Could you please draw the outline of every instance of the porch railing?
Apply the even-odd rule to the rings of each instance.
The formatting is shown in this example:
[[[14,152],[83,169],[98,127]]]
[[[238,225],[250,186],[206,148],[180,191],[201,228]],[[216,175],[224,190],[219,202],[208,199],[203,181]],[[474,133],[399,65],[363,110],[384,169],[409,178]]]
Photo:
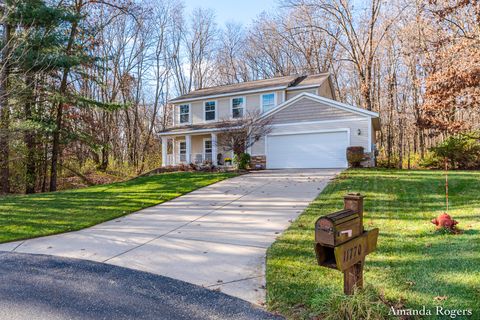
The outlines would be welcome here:
[[[201,164],[207,162],[212,162],[213,158],[213,157],[212,153],[195,153],[190,155],[190,162],[196,164]],[[172,165],[185,164],[187,163],[186,158],[187,160],[186,154],[175,155],[173,154],[168,154],[167,156],[167,160],[166,164],[168,165]]]

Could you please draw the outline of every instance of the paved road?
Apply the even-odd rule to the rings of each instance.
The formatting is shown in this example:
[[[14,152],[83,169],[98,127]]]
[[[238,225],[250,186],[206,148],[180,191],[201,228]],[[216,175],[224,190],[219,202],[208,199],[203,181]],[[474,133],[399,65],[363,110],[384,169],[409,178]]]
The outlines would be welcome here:
[[[162,275],[221,291],[257,304],[262,304],[265,298],[264,281],[265,255],[267,249],[275,240],[321,191],[340,170],[275,170],[253,173],[226,180],[198,190],[173,200],[81,231],[0,245],[0,250],[39,254],[45,254],[98,261]]]
[[[106,319],[160,319],[164,320],[201,319],[280,319],[243,300],[174,279],[116,266],[88,261],[40,255],[33,255],[2,252],[0,256],[0,320],[58,320],[69,319],[73,320]]]

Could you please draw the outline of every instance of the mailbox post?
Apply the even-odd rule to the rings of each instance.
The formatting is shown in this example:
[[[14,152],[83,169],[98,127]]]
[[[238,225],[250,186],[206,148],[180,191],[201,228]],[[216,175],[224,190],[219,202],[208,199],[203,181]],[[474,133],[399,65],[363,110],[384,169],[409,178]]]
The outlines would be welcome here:
[[[321,217],[315,222],[315,251],[318,264],[322,266],[339,270],[344,273],[344,293],[348,295],[353,294],[354,287],[363,288],[363,268],[366,255],[372,252],[376,249],[379,229],[373,229],[369,231],[364,231],[363,220],[363,196],[358,193],[355,194],[349,194],[344,197],[344,209],[340,211]]]

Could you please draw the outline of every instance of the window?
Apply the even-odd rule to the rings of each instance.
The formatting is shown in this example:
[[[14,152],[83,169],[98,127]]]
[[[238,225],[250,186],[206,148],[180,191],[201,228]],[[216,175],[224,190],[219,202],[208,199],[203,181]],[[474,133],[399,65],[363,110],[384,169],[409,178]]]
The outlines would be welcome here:
[[[181,141],[180,143],[179,141],[179,153],[181,163],[186,161],[186,154],[187,152],[186,143],[185,141]]]
[[[266,94],[262,95],[262,108],[263,112],[267,112],[275,107],[275,94],[273,93],[269,93],[271,94]]]
[[[179,106],[180,112],[180,123],[189,123],[190,121],[189,113],[190,109],[190,107],[187,103],[187,105],[181,105]]]
[[[216,105],[215,101],[208,101],[210,102],[205,102],[205,121],[212,121],[216,119]]]
[[[244,98],[242,97],[238,97],[240,98],[233,98],[232,101],[232,118],[242,118],[244,113]]]
[[[208,161],[212,161],[213,156],[212,155],[212,141],[210,140],[204,140],[204,159]]]

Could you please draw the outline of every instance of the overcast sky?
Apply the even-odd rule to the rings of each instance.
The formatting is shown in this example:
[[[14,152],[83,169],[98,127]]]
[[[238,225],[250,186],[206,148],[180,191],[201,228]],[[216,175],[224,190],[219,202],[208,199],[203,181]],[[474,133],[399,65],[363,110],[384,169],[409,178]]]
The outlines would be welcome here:
[[[199,7],[206,8],[210,8],[214,10],[216,15],[216,20],[219,26],[223,26],[228,22],[240,23],[246,26],[263,11],[269,11],[270,8],[277,6],[277,0],[183,0],[186,6],[187,12],[191,12],[192,9]]]

